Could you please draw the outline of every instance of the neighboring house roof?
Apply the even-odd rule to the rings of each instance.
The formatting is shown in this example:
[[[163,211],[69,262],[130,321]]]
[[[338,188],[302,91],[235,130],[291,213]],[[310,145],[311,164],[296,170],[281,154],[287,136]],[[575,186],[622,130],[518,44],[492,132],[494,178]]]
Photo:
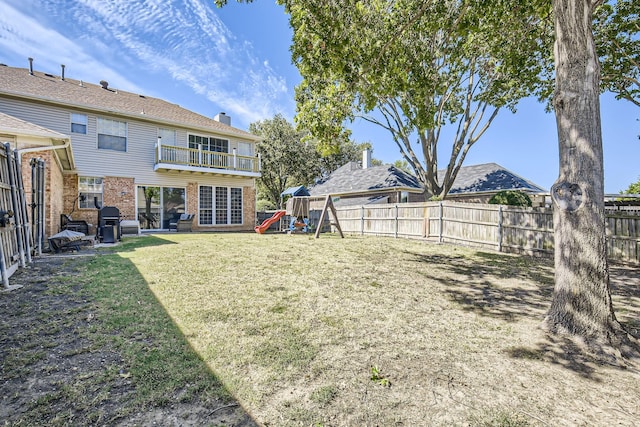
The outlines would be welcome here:
[[[0,112],[0,135],[6,135],[15,139],[16,145],[19,149],[19,152],[30,151],[39,151],[43,149],[52,149],[47,147],[59,146],[55,150],[63,170],[73,170],[75,167],[72,151],[69,144],[70,140],[69,136],[14,117],[10,115]]]
[[[109,87],[107,82],[103,82],[104,86],[67,78],[63,79],[59,76],[35,71],[30,76],[29,69],[15,68],[0,64],[0,96],[26,99],[34,101],[62,105],[69,107],[134,118],[138,120],[147,121],[211,132],[257,141],[261,138],[242,130],[230,126],[208,117],[196,113],[161,99],[124,91]]]
[[[306,188],[306,187],[301,185],[301,186],[294,187],[290,187],[281,193],[281,197],[288,195],[289,196],[310,196],[309,192]]]
[[[338,197],[333,199],[333,203],[335,207],[346,206],[356,206],[376,204],[385,204],[389,203],[389,195],[373,195],[375,196],[351,197],[344,199]]]
[[[403,191],[422,192],[422,189],[415,177],[391,165],[374,166],[363,169],[358,162],[351,162],[342,166],[332,173],[325,179],[309,189],[311,196],[319,196],[331,194],[336,196],[352,194],[357,195],[371,193],[382,193],[386,191]]]
[[[450,191],[449,194],[476,193],[483,192],[493,192],[505,190],[520,190],[529,193],[546,193],[547,191],[539,186],[523,178],[495,163],[481,164],[461,167]],[[438,172],[438,176],[444,176],[445,171],[443,170]]]
[[[320,196],[330,194],[336,196],[343,196],[347,195],[358,196],[361,204],[379,203],[384,200],[375,197],[386,190],[422,192],[422,188],[415,177],[391,165],[378,166],[362,169],[358,162],[350,162],[333,172],[323,181],[309,189],[311,196]],[[505,190],[520,190],[529,193],[546,193],[545,189],[523,178],[495,163],[484,164],[461,167],[449,194],[484,193]],[[445,171],[441,170],[437,175],[441,177],[445,175]],[[349,203],[352,204],[355,199],[351,199]]]

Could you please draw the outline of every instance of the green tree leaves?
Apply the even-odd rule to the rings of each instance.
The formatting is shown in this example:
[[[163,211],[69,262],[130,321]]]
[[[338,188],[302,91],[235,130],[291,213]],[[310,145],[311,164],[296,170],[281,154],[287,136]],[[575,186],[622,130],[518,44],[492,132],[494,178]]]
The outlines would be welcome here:
[[[544,96],[549,92],[541,82],[540,75],[552,75],[550,58],[551,28],[545,20],[548,16],[539,14],[541,8],[551,8],[546,2],[480,1],[433,0],[416,3],[409,0],[388,1],[380,0],[310,0],[306,1],[282,0],[294,31],[292,57],[304,79],[296,91],[298,110],[296,122],[325,144],[334,144],[349,135],[344,124],[358,116],[387,130],[398,147],[404,160],[412,167],[421,183],[434,195],[445,196],[472,145],[483,135],[501,108],[514,109],[518,100],[533,93]],[[440,137],[442,129],[451,123],[456,130],[448,150],[443,149]],[[439,152],[445,152],[445,176],[437,176]],[[549,49],[538,49],[543,44]]]

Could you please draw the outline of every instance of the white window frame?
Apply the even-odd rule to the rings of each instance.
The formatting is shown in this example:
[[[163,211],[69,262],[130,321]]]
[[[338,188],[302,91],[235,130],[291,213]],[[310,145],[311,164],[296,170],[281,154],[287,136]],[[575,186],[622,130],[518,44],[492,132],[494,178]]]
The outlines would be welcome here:
[[[200,185],[198,191],[198,224],[204,226],[217,226],[226,225],[230,226],[243,225],[244,221],[244,195],[242,187],[221,187],[204,185]],[[220,191],[226,191],[224,214],[226,217],[226,222],[222,223],[218,222],[218,208],[216,198]],[[211,197],[210,206],[203,203],[202,191],[203,187],[209,189]],[[233,204],[238,202],[233,198],[234,194],[240,196],[240,201],[239,208]],[[202,220],[203,218],[202,213],[208,213],[207,217],[211,219],[210,223]],[[238,220],[239,218],[239,222],[233,222]]]
[[[128,138],[127,139],[128,127],[127,123],[119,120],[97,117],[97,148],[123,152],[127,152]],[[101,148],[101,136],[104,136],[106,140],[102,142],[103,146]],[[123,148],[119,148],[119,144],[123,144]]]
[[[176,146],[177,144],[177,140],[176,131],[171,129],[162,128],[158,128],[158,136],[159,138],[160,136],[162,145],[171,146]]]
[[[103,207],[104,181],[103,177],[82,176],[78,176],[78,209],[96,209],[96,204]],[[97,197],[96,201],[93,200]]]
[[[207,151],[223,153],[229,153],[230,147],[230,141],[227,139],[204,135],[190,133],[188,136],[188,146],[191,148],[198,149],[197,145],[202,145],[202,150]],[[221,143],[226,143],[226,151],[218,151],[210,149],[216,144]],[[192,137],[200,139],[200,141],[191,141]]]
[[[88,117],[86,114],[76,113],[70,113],[70,130],[72,133],[83,134],[87,135],[88,127]]]

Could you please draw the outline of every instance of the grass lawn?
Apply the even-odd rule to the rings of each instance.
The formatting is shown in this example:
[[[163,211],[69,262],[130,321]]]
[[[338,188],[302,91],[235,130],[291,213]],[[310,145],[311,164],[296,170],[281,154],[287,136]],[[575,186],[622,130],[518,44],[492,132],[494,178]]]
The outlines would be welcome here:
[[[640,418],[640,374],[636,366],[624,369],[600,365],[578,354],[568,342],[548,340],[539,328],[549,303],[553,287],[552,261],[400,239],[324,235],[317,240],[308,236],[186,233],[127,238],[113,251],[93,258],[79,280],[96,313],[92,341],[107,340],[123,355],[124,373],[136,387],[137,408],[169,407],[176,400],[234,399],[258,425],[270,426],[478,426],[637,425]],[[637,337],[640,326],[640,280],[637,269],[612,268],[613,298],[617,316]]]

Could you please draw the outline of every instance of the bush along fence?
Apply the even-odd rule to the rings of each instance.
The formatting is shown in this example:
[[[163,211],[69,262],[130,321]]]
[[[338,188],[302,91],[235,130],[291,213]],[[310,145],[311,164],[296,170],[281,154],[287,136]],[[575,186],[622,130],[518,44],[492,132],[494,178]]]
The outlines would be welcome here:
[[[548,208],[525,208],[497,205],[488,205],[445,201],[413,204],[350,206],[337,208],[337,214],[343,232],[352,234],[373,235],[426,239],[431,241],[464,245],[496,250],[502,252],[552,256],[554,248],[553,212]],[[619,212],[611,212],[606,214],[608,254],[610,260],[631,263],[640,264],[640,215],[632,215]]]

